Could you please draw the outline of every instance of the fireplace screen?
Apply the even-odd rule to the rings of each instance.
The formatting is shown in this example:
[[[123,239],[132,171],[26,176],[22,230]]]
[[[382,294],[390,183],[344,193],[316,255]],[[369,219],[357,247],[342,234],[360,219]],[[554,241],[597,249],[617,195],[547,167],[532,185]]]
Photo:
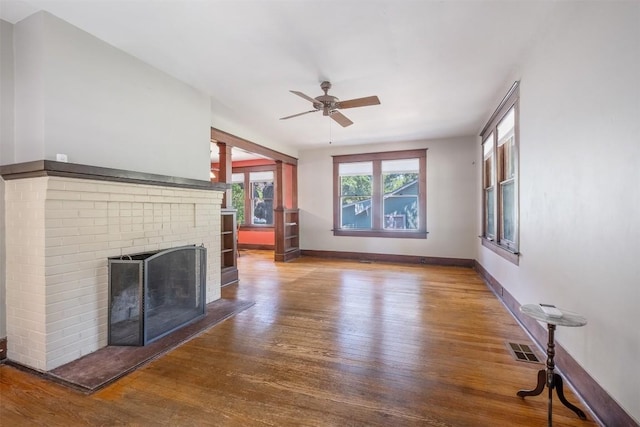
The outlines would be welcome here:
[[[206,247],[185,246],[157,252],[152,252],[109,258],[109,345],[145,345],[205,315],[206,257]]]

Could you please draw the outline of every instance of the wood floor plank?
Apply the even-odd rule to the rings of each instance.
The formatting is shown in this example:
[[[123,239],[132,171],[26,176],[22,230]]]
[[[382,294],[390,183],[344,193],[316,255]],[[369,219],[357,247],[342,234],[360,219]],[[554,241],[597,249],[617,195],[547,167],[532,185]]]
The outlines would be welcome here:
[[[96,393],[87,396],[9,366],[0,366],[0,416],[2,425],[92,426],[96,425],[239,426],[545,426],[547,417],[546,394],[524,399],[515,396],[519,389],[533,387],[540,364],[516,362],[506,348],[506,340],[529,343],[530,339],[473,270],[466,268],[374,263],[304,257],[288,263],[273,263],[270,251],[244,251],[239,259],[240,283],[223,288],[223,297],[255,301],[256,304]],[[584,422],[554,399],[554,426],[596,426],[592,416],[569,389],[566,397],[586,411],[590,419]]]

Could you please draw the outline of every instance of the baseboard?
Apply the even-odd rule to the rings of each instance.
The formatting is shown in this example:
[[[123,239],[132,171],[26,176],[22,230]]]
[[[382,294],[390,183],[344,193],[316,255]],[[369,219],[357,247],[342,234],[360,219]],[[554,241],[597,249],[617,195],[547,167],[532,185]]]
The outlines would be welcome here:
[[[620,426],[639,427],[638,423],[618,405],[615,401],[571,356],[562,346],[556,343],[554,360],[557,368],[563,375],[583,401],[597,417],[599,422],[605,426]],[[491,289],[523,327],[534,339],[546,355],[547,330],[539,323],[533,319],[522,314],[519,309],[521,305],[481,264],[475,261],[475,269]]]
[[[365,261],[390,262],[401,263],[433,265],[448,266],[455,266],[473,268],[476,262],[472,259],[451,258],[437,257],[433,257],[406,255],[383,254],[369,253],[333,251],[311,250],[301,250],[301,255],[306,256],[310,256],[322,258],[332,258]]]

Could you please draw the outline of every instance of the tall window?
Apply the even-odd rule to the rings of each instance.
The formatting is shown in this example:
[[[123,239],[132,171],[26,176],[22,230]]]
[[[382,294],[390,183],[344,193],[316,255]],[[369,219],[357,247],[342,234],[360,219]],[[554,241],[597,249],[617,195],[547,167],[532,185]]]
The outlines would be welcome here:
[[[392,237],[417,238],[426,238],[426,150],[409,150],[392,152],[338,156],[334,156],[334,235]]]
[[[249,172],[251,196],[252,225],[273,225],[273,171],[268,171],[264,172]]]
[[[273,205],[274,201],[274,172],[272,166],[251,166],[249,167],[234,168],[234,172],[232,175],[232,202],[233,206],[237,211],[237,218],[238,224],[245,226],[267,226],[272,227],[274,223]]]
[[[233,207],[237,212],[236,216],[238,224],[244,224],[245,196],[244,185],[245,173],[232,173],[232,203]]]
[[[500,254],[517,263],[518,241],[518,174],[519,84],[516,82],[481,133],[483,148],[483,244]]]

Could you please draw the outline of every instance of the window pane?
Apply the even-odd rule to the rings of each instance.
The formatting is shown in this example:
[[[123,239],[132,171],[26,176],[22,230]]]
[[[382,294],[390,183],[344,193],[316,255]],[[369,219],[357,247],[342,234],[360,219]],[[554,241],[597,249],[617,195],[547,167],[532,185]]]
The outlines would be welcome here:
[[[419,174],[416,172],[409,172],[401,173],[389,173],[383,174],[383,184],[384,188],[383,209],[384,214],[383,223],[383,229],[409,229],[414,230],[418,229],[418,205],[419,183]],[[414,166],[413,164],[405,163],[406,166]],[[417,159],[409,159],[415,161],[417,166]]]
[[[486,232],[486,237],[491,237],[492,239],[495,235],[495,195],[494,186],[485,191],[485,210],[486,216],[485,220]]]
[[[244,197],[245,199],[244,184],[242,183],[232,183],[232,202],[233,208],[237,210],[237,223],[242,224],[244,223]]]
[[[373,162],[356,162],[352,163],[339,163],[339,176],[352,175],[371,175],[373,172]]]
[[[384,192],[385,196],[389,195],[418,194],[418,185],[419,173],[390,173],[388,174],[383,174]]]
[[[384,220],[383,227],[386,229],[401,229],[418,230],[418,195],[414,196],[398,196],[386,197],[383,202],[384,216]]]
[[[492,133],[484,140],[483,145],[483,154],[485,159],[492,154],[493,150],[493,133]]]
[[[486,188],[494,185],[495,181],[495,175],[493,169],[493,157],[492,155],[484,159],[484,187]]]
[[[348,176],[340,176],[341,184],[341,196],[345,197],[348,196],[367,196],[371,197],[372,193],[372,175],[352,175]]]
[[[514,132],[515,124],[515,111],[513,106],[497,126],[498,144],[499,145],[503,144]]]
[[[501,184],[502,198],[502,239],[503,239],[509,242],[515,242],[515,185],[514,181]]]
[[[232,176],[232,183],[244,183],[244,178],[245,174],[243,173],[233,173]]]
[[[252,181],[273,181],[273,171],[264,171],[262,172],[250,172],[249,177],[251,182]]]
[[[515,175],[515,148],[514,150],[515,140],[513,134],[503,143],[500,148],[502,161],[502,180],[507,180],[513,178]]]
[[[371,229],[372,225],[371,214],[371,197],[343,197],[341,200],[341,228],[348,229]]]
[[[273,183],[269,181],[252,181],[251,184],[252,206],[252,224],[261,225],[273,225]]]
[[[419,171],[419,158],[413,158],[412,159],[390,160],[386,160],[381,162],[381,168],[383,173],[396,172],[415,172]]]

